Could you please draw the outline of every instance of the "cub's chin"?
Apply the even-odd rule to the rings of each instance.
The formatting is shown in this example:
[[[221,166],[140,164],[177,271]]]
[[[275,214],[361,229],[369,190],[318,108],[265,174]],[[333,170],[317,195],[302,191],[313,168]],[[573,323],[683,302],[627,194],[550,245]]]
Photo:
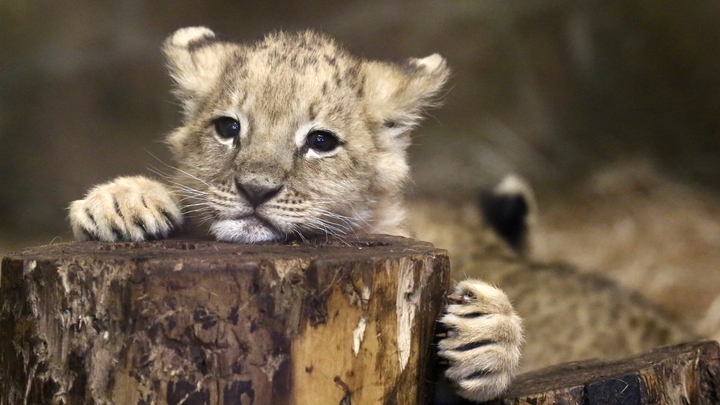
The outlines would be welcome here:
[[[220,220],[212,224],[210,228],[210,232],[217,240],[238,243],[256,243],[260,242],[284,240],[286,236],[268,223],[254,216],[233,219],[228,219]]]

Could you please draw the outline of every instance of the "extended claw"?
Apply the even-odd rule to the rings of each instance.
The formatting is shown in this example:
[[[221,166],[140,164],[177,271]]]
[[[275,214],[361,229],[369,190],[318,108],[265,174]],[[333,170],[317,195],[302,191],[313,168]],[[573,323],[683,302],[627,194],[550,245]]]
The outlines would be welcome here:
[[[447,296],[447,300],[452,302],[454,303],[461,304],[465,302],[464,299],[464,297],[458,294],[452,294]]]
[[[461,295],[456,293],[447,296],[447,300],[451,302],[451,303],[460,304],[467,304],[472,302],[476,299],[475,298],[472,294],[468,293],[465,293]]]

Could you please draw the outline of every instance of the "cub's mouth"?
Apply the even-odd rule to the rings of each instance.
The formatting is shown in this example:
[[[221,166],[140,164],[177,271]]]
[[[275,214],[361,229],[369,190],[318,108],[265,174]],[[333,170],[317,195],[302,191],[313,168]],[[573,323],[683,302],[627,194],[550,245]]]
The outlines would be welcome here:
[[[254,243],[266,241],[277,241],[285,238],[285,234],[279,230],[268,221],[254,214],[236,218],[219,220],[213,223],[210,228],[210,232],[219,240],[237,243]]]

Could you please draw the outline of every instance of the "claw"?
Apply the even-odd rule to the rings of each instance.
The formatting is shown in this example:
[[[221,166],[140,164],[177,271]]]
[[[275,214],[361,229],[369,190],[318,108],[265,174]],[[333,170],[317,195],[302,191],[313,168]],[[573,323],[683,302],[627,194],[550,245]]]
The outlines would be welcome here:
[[[437,333],[435,336],[442,339],[449,338],[451,338],[457,335],[457,331],[454,329],[450,329],[444,332]]]
[[[452,294],[447,296],[447,300],[456,303],[461,304],[465,302],[466,302],[465,297],[462,296],[457,294]]]
[[[466,293],[462,295],[456,294],[452,294],[447,297],[447,299],[453,303],[460,304],[467,304],[473,302],[475,298],[472,294],[468,293]]]

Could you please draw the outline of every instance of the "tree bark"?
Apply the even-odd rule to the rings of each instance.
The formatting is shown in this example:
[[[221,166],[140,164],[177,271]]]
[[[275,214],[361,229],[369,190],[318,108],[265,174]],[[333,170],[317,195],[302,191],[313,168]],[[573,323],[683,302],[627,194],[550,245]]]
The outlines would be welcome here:
[[[0,284],[0,404],[187,404],[245,405],[250,404],[419,404],[432,402],[432,386],[425,383],[430,375],[431,348],[435,326],[449,283],[449,264],[446,252],[427,243],[396,237],[378,236],[343,241],[335,240],[288,244],[243,245],[178,240],[116,244],[98,243],[60,244],[22,250],[3,259]]]
[[[596,360],[567,363],[518,376],[504,399],[493,402],[494,404],[515,405],[525,404],[544,405],[598,405],[607,404],[630,405],[664,405],[687,404],[707,405],[720,404],[720,347],[716,341],[684,344],[659,348],[638,357],[614,361],[602,361]]]

